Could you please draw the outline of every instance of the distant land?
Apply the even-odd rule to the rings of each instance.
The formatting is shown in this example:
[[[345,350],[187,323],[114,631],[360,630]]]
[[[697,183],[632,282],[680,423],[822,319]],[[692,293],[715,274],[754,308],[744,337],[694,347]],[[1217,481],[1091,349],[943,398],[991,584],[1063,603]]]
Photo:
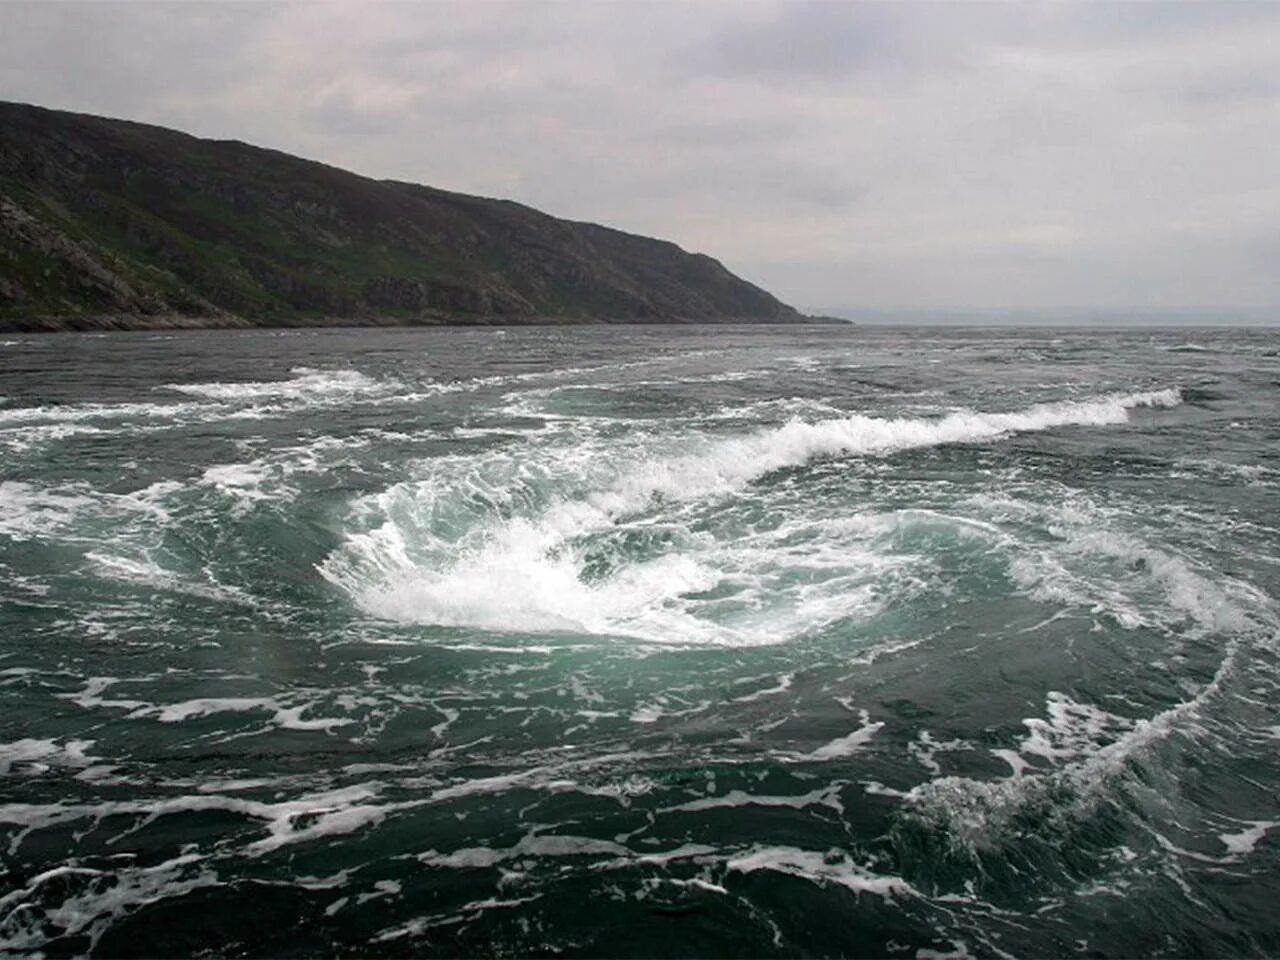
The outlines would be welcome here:
[[[977,307],[947,309],[929,308],[809,307],[808,313],[855,319],[861,325],[910,326],[1018,327],[1089,327],[1112,328],[1145,327],[1206,327],[1271,326],[1280,325],[1280,307],[1242,306],[1218,306],[1144,307],[983,308]]]
[[[234,326],[688,322],[796,323],[830,318],[809,318],[705,256],[669,243],[592,224],[559,219],[515,202],[482,198],[401,182],[370,179],[326,165],[235,141],[202,139],[160,127],[0,101],[0,330],[35,330]]]

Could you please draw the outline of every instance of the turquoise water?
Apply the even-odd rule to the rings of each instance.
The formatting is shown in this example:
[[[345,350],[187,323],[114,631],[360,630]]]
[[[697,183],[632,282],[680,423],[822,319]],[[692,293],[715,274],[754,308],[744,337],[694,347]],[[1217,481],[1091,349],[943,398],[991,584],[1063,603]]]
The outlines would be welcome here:
[[[1280,672],[1280,333],[1269,330],[602,328],[272,331],[0,337],[0,948],[13,953],[136,955],[1272,955],[1280,953]]]

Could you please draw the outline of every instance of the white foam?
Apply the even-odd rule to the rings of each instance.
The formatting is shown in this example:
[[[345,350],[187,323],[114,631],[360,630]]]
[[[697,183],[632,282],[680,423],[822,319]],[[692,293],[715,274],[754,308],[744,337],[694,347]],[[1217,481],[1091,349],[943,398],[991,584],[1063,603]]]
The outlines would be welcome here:
[[[93,677],[87,678],[84,689],[76,693],[60,694],[55,695],[86,709],[105,707],[129,710],[146,709],[152,705],[144,701],[109,698],[102,696],[110,687],[121,681],[116,677]]]
[[[181,723],[192,719],[225,713],[265,712],[271,715],[271,723],[283,729],[325,732],[355,722],[345,717],[302,717],[317,705],[312,701],[297,703],[282,702],[282,697],[201,697],[173,703],[159,704],[141,700],[110,698],[102,696],[109,688],[120,683],[120,679],[109,677],[89,678],[82,692],[57,695],[86,709],[109,708],[128,710],[128,719],[153,719],[162,723]]]
[[[1047,697],[1047,719],[1030,718],[1023,721],[1029,732],[1020,745],[1020,753],[1040,757],[1052,763],[1092,754],[1103,744],[1113,741],[1134,728],[1134,722],[1110,713],[1092,704],[1080,703],[1059,691],[1050,691]]]
[[[351,787],[309,797],[304,800],[271,805],[262,804],[256,805],[263,813],[270,812],[269,836],[250,845],[246,851],[249,856],[260,856],[286,846],[332,836],[349,834],[371,825],[379,823],[393,810],[405,805],[383,806],[359,802],[373,797],[375,792],[366,787]],[[299,828],[298,823],[307,824]]]
[[[473,920],[484,911],[514,907],[541,899],[542,894],[535,894],[531,896],[505,899],[494,897],[466,903],[452,912],[433,916],[415,918],[403,924],[382,931],[372,937],[371,942],[380,943],[408,936],[419,936],[428,930],[444,926],[452,926]]]
[[[117,435],[125,433],[131,436],[167,429],[194,416],[198,419],[204,405],[194,402],[165,403],[126,402],[122,403],[89,403],[52,406],[18,407],[0,410],[0,443],[19,454],[47,444],[84,436]]]
[[[1219,459],[1187,456],[1178,458],[1175,462],[1177,466],[1196,472],[1201,472],[1238,479],[1248,485],[1259,486],[1274,486],[1274,479],[1280,472],[1259,464],[1245,464]]]
[[[134,556],[120,556],[97,551],[89,551],[84,557],[91,562],[96,573],[113,579],[142,585],[156,589],[168,590],[208,599],[248,604],[252,604],[251,597],[243,590],[211,581],[205,582],[193,581],[179,576],[165,567],[145,551],[140,551]]]
[[[775,470],[829,455],[882,455],[914,447],[989,440],[1011,433],[1063,426],[1122,423],[1134,407],[1178,404],[1177,390],[1163,390],[1036,406],[1010,413],[954,413],[936,419],[879,419],[858,415],[810,423],[799,421],[729,439],[686,437],[646,444],[643,437],[620,449],[584,444],[536,452],[553,458],[550,470],[534,462],[508,460],[488,475],[465,472],[476,465],[456,459],[438,465],[435,481],[403,483],[355,504],[352,517],[360,526],[318,569],[373,616],[394,621],[524,632],[568,631],[635,637],[655,642],[739,645],[779,642],[842,617],[873,614],[882,601],[873,574],[899,565],[873,549],[855,557],[844,542],[824,561],[821,547],[806,545],[802,562],[849,570],[851,575],[793,591],[786,606],[773,608],[752,619],[723,619],[685,598],[729,581],[744,589],[770,575],[772,566],[796,552],[794,544],[780,554],[778,537],[758,544],[762,567],[746,567],[753,544],[719,545],[690,539],[679,551],[621,566],[602,579],[585,581],[579,539],[615,530],[658,503],[677,515],[682,505],[728,496]],[[447,501],[449,492],[466,503],[474,490],[480,501],[520,508],[509,487],[527,482],[549,489],[588,485],[587,492],[551,494],[528,515],[509,508],[460,534],[439,527],[441,511],[457,512]],[[979,522],[951,519],[952,524],[969,522],[977,535],[986,535]]]
[[[956,739],[944,742],[940,742],[934,738],[931,732],[927,730],[921,730],[914,741],[908,745],[908,752],[913,758],[935,776],[940,776],[942,771],[940,765],[936,759],[936,755],[941,752],[962,751],[973,750],[973,745],[967,741]]]
[[[247,845],[245,852],[250,856],[260,856],[286,846],[331,836],[347,834],[379,821],[394,811],[422,805],[423,801],[408,801],[397,804],[374,803],[380,792],[378,784],[359,784],[272,803],[216,794],[200,794],[160,799],[111,801],[94,804],[0,804],[0,823],[16,824],[31,829],[42,829],[83,819],[97,820],[118,815],[144,816],[150,820],[169,815],[210,811],[222,811],[247,817],[266,825],[267,836]]]
[[[587,857],[594,858],[609,858],[598,863],[599,869],[612,869],[640,864],[659,865],[673,861],[707,856],[715,853],[715,848],[697,844],[687,844],[665,851],[636,852],[616,841],[568,834],[545,834],[532,831],[511,847],[501,848],[478,847],[462,848],[446,854],[431,850],[416,855],[419,862],[428,866],[452,869],[486,869],[495,867],[507,861],[529,857],[550,858]]]
[[[129,419],[156,419],[165,420],[200,409],[198,404],[186,403],[123,402],[113,404],[99,403],[70,404],[62,406],[15,407],[0,411],[0,428],[75,422]]]
[[[799,795],[766,795],[750,794],[741,790],[732,790],[726,793],[698,799],[662,808],[656,812],[662,814],[674,812],[699,812],[711,809],[733,808],[750,806],[769,807],[786,807],[794,809],[803,809],[813,806],[827,806],[842,814],[845,810],[838,795],[843,784],[835,783],[811,792]]]
[[[266,698],[200,698],[159,707],[153,714],[161,723],[176,723],[190,718],[225,712],[241,712],[265,709],[272,701]],[[143,712],[135,711],[135,715],[143,715]]]
[[[681,501],[732,492],[753,480],[784,467],[800,465],[818,457],[844,455],[881,455],[906,449],[990,440],[1012,433],[1040,431],[1067,425],[1106,425],[1126,422],[1130,410],[1139,407],[1173,406],[1181,402],[1178,390],[1171,389],[1123,395],[1113,395],[1095,400],[1037,405],[1022,411],[1003,413],[953,413],[937,419],[882,419],[858,415],[810,423],[794,420],[780,427],[739,438],[715,441],[705,450],[650,464],[648,468],[626,474],[614,487],[588,498],[589,504],[611,516],[618,516],[646,504],[655,494]]]
[[[963,940],[951,940],[953,950],[944,951],[927,948],[918,948],[915,954],[916,960],[957,960],[957,958],[969,958],[975,955]],[[1087,944],[1087,941],[1077,941],[1077,944]]]
[[[254,604],[248,591],[219,582],[211,568],[192,570],[174,569],[174,558],[165,545],[165,531],[173,521],[172,507],[190,488],[179,481],[161,481],[131,493],[119,494],[98,490],[83,482],[43,488],[26,482],[0,482],[0,536],[19,541],[41,540],[74,548],[86,562],[76,572],[90,572],[101,577],[228,602]],[[34,585],[27,589],[47,589],[48,583]]]
[[[61,744],[55,739],[39,739],[25,738],[11,743],[0,743],[0,776],[11,775],[17,767],[17,772],[29,774],[43,773],[54,767],[66,767],[81,768],[91,766],[96,758],[86,755],[86,750],[94,744],[94,740],[71,740]]]
[[[700,713],[712,707],[712,700],[704,700],[690,707],[680,708],[672,708],[667,701],[667,697],[660,697],[657,702],[647,703],[639,706],[632,711],[630,718],[632,722],[641,723],[653,723],[664,717],[678,717]]]
[[[1251,821],[1248,829],[1232,834],[1219,834],[1219,838],[1226,847],[1229,853],[1234,856],[1245,856],[1253,852],[1256,846],[1269,831],[1280,826],[1280,821]]]
[[[1078,809],[1090,809],[1114,779],[1122,774],[1130,758],[1154,747],[1183,724],[1193,720],[1220,692],[1228,677],[1235,671],[1240,648],[1239,640],[1227,642],[1224,656],[1212,679],[1188,699],[1145,719],[1125,720],[1071,700],[1060,693],[1051,694],[1048,703],[1049,721],[1025,720],[1030,732],[1020,749],[1050,760],[1055,766],[1048,772],[1029,773],[1029,768],[1005,757],[1015,768],[1015,776],[1006,780],[982,781],[961,777],[937,778],[910,790],[907,799],[925,819],[945,823],[954,843],[975,850],[1004,842],[1006,828],[1018,812],[1049,797],[1059,787]]]
[[[869,743],[875,734],[885,725],[882,721],[870,722],[867,710],[860,711],[862,725],[844,737],[837,738],[807,754],[808,759],[823,761],[847,757],[856,753]]]
[[[79,423],[53,423],[16,428],[0,429],[0,442],[15,453],[22,454],[34,448],[74,437],[103,434],[104,430],[95,426]]]
[[[217,874],[212,870],[199,868],[200,855],[185,854],[155,865],[145,867],[115,866],[110,873],[85,867],[66,865],[43,872],[0,898],[0,910],[9,920],[0,931],[0,949],[37,956],[53,941],[62,937],[85,936],[89,943],[84,952],[90,954],[113,920],[123,916],[135,908],[169,898],[182,897],[199,888],[218,885]],[[57,906],[44,909],[23,909],[43,898],[46,887],[61,899]]]
[[[1133,535],[1109,529],[1103,518],[1068,507],[1052,509],[1048,531],[1061,540],[1061,546],[1014,558],[1009,567],[1010,578],[1037,600],[1107,613],[1124,628],[1176,626],[1180,621],[1189,621],[1205,631],[1235,634],[1254,628],[1255,622],[1231,596],[1230,590],[1252,593],[1247,587],[1222,579],[1219,583],[1197,572],[1194,560],[1149,546]],[[1099,556],[1119,563],[1125,571],[1122,577],[1100,577],[1096,560]],[[1164,603],[1143,603],[1133,584],[1152,586],[1163,595]],[[1084,558],[1083,572],[1075,572]]]
[[[512,524],[508,535],[438,575],[425,577],[415,569],[364,592],[361,599],[366,611],[387,619],[450,626],[469,626],[524,632],[568,631],[603,634],[636,634],[660,641],[671,637],[676,628],[697,629],[673,610],[665,617],[655,610],[670,595],[710,588],[716,579],[712,572],[687,556],[669,556],[627,568],[614,578],[596,585],[583,583],[576,558],[567,553],[558,557],[551,555],[553,544],[524,525]]]
[[[678,860],[689,860],[700,861],[718,854],[717,848],[703,844],[687,843],[667,851],[639,853],[624,861],[616,861],[601,866],[608,868],[632,866],[639,864],[648,865],[665,865]],[[724,888],[715,888],[722,893]]]
[[[753,702],[762,698],[786,692],[790,689],[794,679],[795,673],[788,673],[777,676],[778,683],[775,687],[762,688],[751,693],[729,699],[730,702],[739,703]]]
[[[356,906],[371,901],[399,895],[402,891],[402,886],[398,881],[390,880],[380,880],[374,882],[373,889],[369,892],[359,894],[356,898]]]
[[[259,463],[239,463],[215,465],[205,469],[199,482],[213,487],[236,501],[236,511],[242,513],[257,502],[272,499],[275,495],[264,490],[263,485],[271,476],[271,469],[267,464]]]
[[[992,755],[1005,761],[1011,767],[1011,774],[1015,779],[1022,776],[1030,766],[1027,760],[1016,750],[1004,748],[989,750]],[[941,774],[940,768],[935,773]]]
[[[390,381],[378,381],[352,369],[323,370],[298,366],[290,371],[293,376],[289,380],[274,381],[217,382],[201,383],[172,383],[164,385],[166,389],[190,395],[222,401],[258,400],[263,398],[297,400],[336,398],[381,392],[398,388],[400,384]]]
[[[42,489],[31,484],[15,481],[0,481],[0,533],[16,540],[29,540],[41,538],[62,527],[71,524],[81,510],[94,504],[94,500],[80,492],[63,491]]]
[[[899,877],[875,873],[850,861],[841,853],[824,853],[780,846],[755,847],[748,853],[730,859],[726,865],[729,871],[744,873],[766,870],[798,877],[819,884],[836,884],[857,893],[869,893],[885,898],[917,894],[908,882]]]
[[[138,535],[167,522],[168,514],[162,502],[166,496],[182,485],[174,483],[160,483],[129,495],[107,494],[82,483],[46,488],[22,482],[0,482],[0,534],[15,540],[52,540],[74,545],[82,549],[86,546],[100,547],[108,543],[134,556],[120,558],[119,571],[125,579],[140,579],[139,569],[152,563]],[[107,558],[111,555],[89,552],[89,559],[97,564],[96,556]]]

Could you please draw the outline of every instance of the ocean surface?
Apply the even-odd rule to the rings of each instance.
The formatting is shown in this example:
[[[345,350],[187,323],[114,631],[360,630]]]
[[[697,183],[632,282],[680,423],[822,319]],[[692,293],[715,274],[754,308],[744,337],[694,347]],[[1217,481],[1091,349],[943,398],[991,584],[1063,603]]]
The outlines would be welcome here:
[[[53,955],[414,956],[1278,956],[1280,937],[1280,330],[933,330],[818,326],[249,331],[0,337],[0,953]]]

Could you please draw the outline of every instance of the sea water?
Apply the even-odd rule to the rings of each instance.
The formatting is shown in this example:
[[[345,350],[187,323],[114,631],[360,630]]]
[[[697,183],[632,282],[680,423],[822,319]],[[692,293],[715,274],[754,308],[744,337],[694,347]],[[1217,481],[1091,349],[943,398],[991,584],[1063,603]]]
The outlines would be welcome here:
[[[0,337],[0,948],[12,953],[115,955],[1277,955],[1280,944],[1280,332],[1273,330],[937,330],[819,326],[240,331]]]

